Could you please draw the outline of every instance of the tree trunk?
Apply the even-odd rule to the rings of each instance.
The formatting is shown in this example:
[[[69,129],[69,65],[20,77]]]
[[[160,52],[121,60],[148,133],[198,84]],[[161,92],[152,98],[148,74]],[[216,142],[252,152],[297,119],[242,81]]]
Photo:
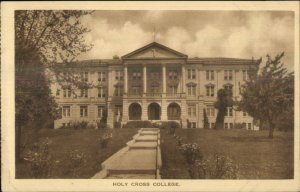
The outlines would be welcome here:
[[[269,120],[269,138],[272,139],[273,139],[274,126],[275,126],[271,120]]]
[[[222,108],[218,110],[218,112],[216,120],[215,129],[223,129],[224,127],[224,121],[227,108]]]
[[[259,121],[259,130],[263,130],[263,120],[261,118]]]

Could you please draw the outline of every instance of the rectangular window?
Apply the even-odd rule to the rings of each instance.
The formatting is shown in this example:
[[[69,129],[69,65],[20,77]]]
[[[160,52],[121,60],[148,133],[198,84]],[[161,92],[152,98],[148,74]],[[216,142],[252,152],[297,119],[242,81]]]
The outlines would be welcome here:
[[[231,70],[229,70],[229,79],[227,80],[232,80],[233,78],[233,71]]]
[[[69,89],[63,89],[63,97],[66,98],[70,98],[71,96],[71,90]]]
[[[251,123],[248,123],[248,128],[250,131],[252,127]]]
[[[122,106],[120,105],[116,105],[115,108],[115,115],[118,116],[122,116]]]
[[[229,125],[231,130],[232,128],[233,130],[233,123],[231,123]]]
[[[233,78],[233,71],[231,70],[224,70],[224,80],[232,80]]]
[[[196,122],[189,122],[188,125],[189,128],[196,128]]]
[[[88,89],[81,89],[80,92],[80,94],[81,92],[80,97],[84,97],[87,98],[88,96]]]
[[[132,94],[135,95],[140,95],[141,94],[141,90],[142,90],[140,86],[134,86],[136,87],[132,87],[131,91],[132,89]]]
[[[225,129],[228,129],[228,123],[223,124],[225,125]]]
[[[98,82],[105,82],[106,80],[106,72],[102,71],[103,72],[98,72]]]
[[[116,71],[115,79],[118,80],[123,80],[123,71],[119,70]]]
[[[103,87],[99,87],[98,90],[98,98],[105,98],[106,96],[106,89]]]
[[[87,117],[88,115],[88,106],[80,106],[80,117]]]
[[[63,106],[62,109],[62,116],[65,117],[70,117],[70,106]]]
[[[188,95],[191,96],[196,96],[196,85],[188,85]]]
[[[247,114],[246,112],[243,112],[243,115],[244,117],[248,115]]]
[[[188,71],[188,79],[196,79],[196,70],[194,69],[190,69],[186,70]]]
[[[116,86],[115,89],[115,96],[122,96],[123,94],[123,86]]]
[[[215,108],[213,107],[207,107],[207,116],[211,117],[215,116]]]
[[[206,80],[214,80],[214,71],[212,70],[206,70]]]
[[[82,72],[80,73],[81,81],[86,82],[88,82],[88,72]]]
[[[134,71],[132,74],[132,79],[135,80],[141,80],[142,78],[142,73],[139,71]]]
[[[177,93],[177,86],[172,86],[168,87],[170,88],[170,93],[175,94]]]
[[[169,70],[169,79],[172,80],[176,80],[177,78],[177,70]]]
[[[160,79],[160,74],[161,73],[157,72],[153,71],[155,72],[150,72],[150,79],[157,79],[155,80]]]
[[[189,106],[188,109],[188,113],[189,117],[195,117],[196,115],[196,106]]]
[[[233,90],[233,85],[224,85],[224,88],[231,91]]]
[[[246,70],[244,70],[242,71],[243,75],[243,81],[247,81],[249,77],[248,71]]]
[[[105,106],[98,106],[98,118],[102,119],[100,118],[104,117],[104,114]]]
[[[59,96],[60,94],[60,89],[57,89],[56,92],[56,96]]]
[[[206,89],[206,96],[210,97],[214,97],[214,86],[207,86]]]
[[[232,117],[233,115],[233,108],[231,107],[227,107],[226,113],[225,116]]]

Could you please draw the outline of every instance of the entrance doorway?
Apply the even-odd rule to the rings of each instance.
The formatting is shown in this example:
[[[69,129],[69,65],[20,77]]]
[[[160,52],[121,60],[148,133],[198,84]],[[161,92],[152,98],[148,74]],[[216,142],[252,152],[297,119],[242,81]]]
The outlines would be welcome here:
[[[181,112],[180,106],[176,103],[172,103],[168,106],[167,110],[168,118],[168,120],[180,120]]]
[[[156,103],[151,103],[148,107],[148,119],[151,120],[160,120],[161,113],[161,109],[159,105]]]
[[[129,120],[141,120],[142,109],[141,106],[137,103],[132,103],[129,107]]]

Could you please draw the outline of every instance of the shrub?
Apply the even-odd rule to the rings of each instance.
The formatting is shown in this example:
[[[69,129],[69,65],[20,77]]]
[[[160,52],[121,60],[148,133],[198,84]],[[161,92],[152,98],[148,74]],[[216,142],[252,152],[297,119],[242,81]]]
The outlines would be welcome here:
[[[153,123],[153,127],[164,129],[165,128],[169,129],[170,128],[176,128],[174,129],[179,128],[181,127],[179,123],[175,121],[160,121],[158,122]]]
[[[180,124],[174,121],[169,121],[167,124],[167,125],[169,128],[169,134],[173,134],[171,135],[175,134],[175,132],[176,128],[180,128]]]
[[[109,142],[112,137],[112,133],[107,131],[99,138],[99,139],[101,147],[102,148],[106,148]]]
[[[235,129],[241,129],[245,128],[245,125],[242,123],[235,123],[234,126]]]
[[[238,166],[234,164],[234,162],[228,157],[219,154],[215,154],[212,158],[208,159],[196,160],[198,161],[194,164],[193,169],[194,173],[193,174],[195,178],[210,179],[237,179],[238,177]]]
[[[180,128],[181,126],[178,122],[174,121],[159,121],[161,122],[157,122],[153,123],[153,127],[156,127],[162,129],[168,129],[169,133],[169,134],[173,135],[175,132],[176,128]]]
[[[70,125],[62,126],[61,127],[61,128],[66,129],[76,129],[74,130],[80,129],[84,129],[88,128],[89,123],[86,121],[72,121],[68,124]]]
[[[114,122],[114,128],[121,128],[121,122]]]
[[[179,146],[179,149],[181,153],[184,157],[187,163],[190,164],[195,164],[196,160],[201,160],[203,157],[202,153],[200,149],[200,146],[196,143],[190,143],[188,144],[181,144],[183,145]]]
[[[52,162],[52,158],[49,152],[49,145],[51,144],[51,140],[47,138],[44,139],[39,141],[33,144],[24,155],[24,159],[30,171],[30,174],[35,178],[45,178],[50,176],[53,165]]]
[[[174,134],[174,136],[175,140],[176,138],[177,146],[181,146],[183,144],[182,139],[182,138]]]
[[[97,123],[97,127],[101,129],[108,128],[106,121],[99,120],[95,123]]]
[[[200,146],[196,143],[188,144],[181,144],[179,147],[179,149],[181,153],[184,157],[186,162],[187,162],[188,166],[188,171],[191,178],[198,178],[195,171],[197,167],[196,166],[196,162],[201,161],[203,160],[203,156],[201,150],[200,151]]]
[[[152,128],[153,126],[151,122],[149,121],[131,121],[127,122],[127,123],[123,125],[123,128]]]
[[[84,153],[79,150],[73,150],[69,152],[67,157],[68,157],[69,164],[68,165],[69,170],[72,172],[72,176],[74,177],[78,177],[78,171],[84,166],[86,161],[86,157],[85,157]]]
[[[191,178],[196,179],[238,179],[238,166],[234,164],[234,162],[228,157],[219,154],[215,154],[211,159],[205,159],[200,149],[199,145],[195,143],[189,144],[182,144],[182,139],[178,136],[174,135],[175,139],[177,140],[177,144],[179,149],[181,153],[184,157],[188,165],[188,171]]]

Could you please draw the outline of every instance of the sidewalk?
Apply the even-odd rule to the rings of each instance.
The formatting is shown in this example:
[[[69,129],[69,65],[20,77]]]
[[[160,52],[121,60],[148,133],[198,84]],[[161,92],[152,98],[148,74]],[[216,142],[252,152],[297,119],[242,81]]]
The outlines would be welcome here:
[[[127,142],[127,146],[123,148],[103,162],[101,165],[102,166],[102,170],[94,176],[93,175],[92,179],[160,179],[159,171],[161,166],[160,138],[160,130],[156,128],[141,128],[136,135],[133,136],[133,140]]]

